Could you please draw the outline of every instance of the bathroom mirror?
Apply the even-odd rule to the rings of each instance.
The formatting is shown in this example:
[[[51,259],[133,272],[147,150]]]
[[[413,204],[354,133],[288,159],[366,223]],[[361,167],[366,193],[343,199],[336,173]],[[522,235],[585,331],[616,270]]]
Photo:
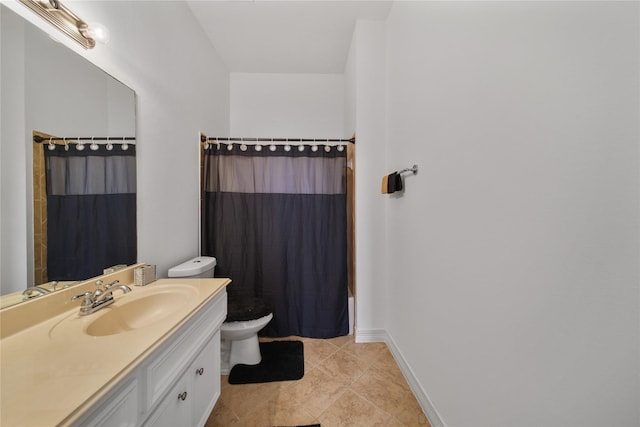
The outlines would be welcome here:
[[[4,5],[0,3],[0,92],[1,96],[0,121],[0,184],[2,189],[0,201],[0,308],[23,300],[22,293],[26,288],[41,284],[34,272],[34,192],[33,163],[42,144],[33,144],[33,131],[63,137],[135,137],[135,92],[67,47],[55,41],[44,32]],[[64,281],[68,284],[88,277],[76,277]],[[135,240],[135,223],[132,236]],[[113,265],[104,265],[105,270]]]

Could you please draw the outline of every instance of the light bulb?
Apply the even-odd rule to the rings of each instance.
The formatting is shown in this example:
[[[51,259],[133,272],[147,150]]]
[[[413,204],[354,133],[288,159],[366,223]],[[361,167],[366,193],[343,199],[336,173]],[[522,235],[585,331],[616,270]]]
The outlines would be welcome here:
[[[91,23],[86,31],[88,36],[92,38],[97,42],[104,44],[107,44],[110,40],[110,33],[107,27],[99,23]]]

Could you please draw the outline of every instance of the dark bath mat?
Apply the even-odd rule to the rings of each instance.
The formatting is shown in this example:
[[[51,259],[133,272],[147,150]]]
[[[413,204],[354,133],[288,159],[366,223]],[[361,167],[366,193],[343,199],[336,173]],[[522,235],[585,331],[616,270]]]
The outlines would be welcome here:
[[[236,365],[232,368],[228,378],[230,384],[262,383],[265,382],[297,380],[303,377],[304,373],[304,362],[303,343],[300,341],[274,341],[260,343],[260,349],[262,357],[262,361],[257,365],[248,365],[240,364]]]
[[[321,427],[321,425],[319,424],[312,424],[312,425],[296,426],[299,427]],[[276,426],[279,427],[287,427],[285,426]]]

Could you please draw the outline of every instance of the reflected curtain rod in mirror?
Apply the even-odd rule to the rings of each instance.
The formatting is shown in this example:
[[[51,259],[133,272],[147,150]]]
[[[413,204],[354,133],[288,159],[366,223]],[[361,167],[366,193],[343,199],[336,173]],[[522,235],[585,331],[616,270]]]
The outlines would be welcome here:
[[[65,141],[70,142],[81,140],[111,141],[134,141],[137,139],[134,137],[122,137],[118,136],[96,137],[54,137],[46,138],[39,135],[33,135],[33,142],[40,143],[53,140],[54,141]]]
[[[90,34],[90,29],[87,23],[81,19],[57,0],[18,0],[53,25],[65,34],[77,42],[86,49],[90,49],[94,47],[96,43],[94,39]]]

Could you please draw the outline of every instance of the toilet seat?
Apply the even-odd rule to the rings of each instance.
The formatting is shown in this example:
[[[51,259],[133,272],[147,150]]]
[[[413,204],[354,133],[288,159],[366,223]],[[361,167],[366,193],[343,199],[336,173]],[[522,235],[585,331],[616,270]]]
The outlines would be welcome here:
[[[228,301],[226,322],[232,322],[249,321],[258,319],[266,316],[273,311],[264,300],[257,298],[243,298],[239,299],[235,298],[230,298]]]

